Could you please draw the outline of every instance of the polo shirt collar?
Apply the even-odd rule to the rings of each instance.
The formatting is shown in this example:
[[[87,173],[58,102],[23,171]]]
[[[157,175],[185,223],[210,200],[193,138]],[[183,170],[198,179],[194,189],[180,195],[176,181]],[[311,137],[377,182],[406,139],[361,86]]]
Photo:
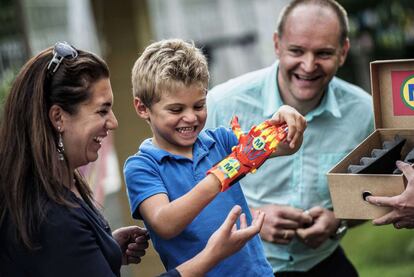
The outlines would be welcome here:
[[[342,115],[338,105],[337,98],[335,95],[335,88],[332,81],[331,81],[328,86],[326,91],[324,94],[320,104],[313,110],[309,112],[306,116],[306,120],[310,121],[315,117],[321,115],[326,112],[339,119]]]
[[[141,145],[139,149],[140,152],[150,154],[157,162],[161,162],[164,158],[168,157],[174,159],[180,160],[181,159],[188,159],[188,158],[178,155],[173,154],[165,150],[159,148],[152,143],[152,138],[147,138]],[[216,143],[213,138],[212,138],[205,133],[203,130],[199,135],[194,145],[193,153],[196,153],[197,157],[193,157],[193,159],[197,159],[202,157],[208,154],[210,148]]]
[[[170,153],[164,150],[159,148],[153,144],[152,139],[153,138],[147,138],[149,139],[144,140],[139,149],[140,152],[148,154],[156,160],[157,162],[161,162],[164,157],[171,156],[175,156]]]

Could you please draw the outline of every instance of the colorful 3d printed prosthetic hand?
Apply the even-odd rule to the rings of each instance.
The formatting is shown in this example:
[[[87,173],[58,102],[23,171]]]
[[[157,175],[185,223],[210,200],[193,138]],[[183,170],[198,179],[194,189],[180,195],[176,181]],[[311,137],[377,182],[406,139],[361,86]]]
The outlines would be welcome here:
[[[242,134],[237,117],[234,117],[231,122],[231,126],[233,131],[239,140],[239,144],[232,149],[232,153],[225,158],[209,170],[206,174],[213,173],[221,182],[223,191],[227,190],[230,186],[242,178],[248,173],[255,172],[276,149],[279,143],[285,139],[287,135],[287,125],[285,124],[278,126],[273,125],[268,121],[263,122],[257,126],[253,126],[248,134]]]

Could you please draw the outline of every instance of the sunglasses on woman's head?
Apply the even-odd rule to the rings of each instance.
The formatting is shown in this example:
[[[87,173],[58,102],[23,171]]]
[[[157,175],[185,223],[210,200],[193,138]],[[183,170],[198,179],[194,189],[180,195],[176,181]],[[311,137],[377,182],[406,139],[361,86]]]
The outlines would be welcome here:
[[[53,69],[51,73],[53,74],[58,68],[63,59],[75,59],[78,55],[78,53],[76,49],[72,46],[66,42],[62,42],[58,42],[54,45],[53,52],[53,57],[49,63],[47,69],[48,70],[53,66],[51,65],[55,64]]]

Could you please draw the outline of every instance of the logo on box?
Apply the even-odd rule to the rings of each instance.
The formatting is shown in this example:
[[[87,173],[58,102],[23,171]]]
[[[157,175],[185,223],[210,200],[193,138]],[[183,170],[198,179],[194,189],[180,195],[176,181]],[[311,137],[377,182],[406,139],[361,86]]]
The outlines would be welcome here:
[[[392,71],[391,73],[392,85],[394,116],[407,115],[414,115],[414,71]]]

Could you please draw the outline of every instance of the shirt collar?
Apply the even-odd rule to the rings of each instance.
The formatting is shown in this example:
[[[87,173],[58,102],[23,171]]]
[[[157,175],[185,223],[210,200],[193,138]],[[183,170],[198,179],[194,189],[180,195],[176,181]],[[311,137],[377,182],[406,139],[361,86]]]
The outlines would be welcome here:
[[[281,98],[277,84],[277,80],[278,60],[270,67],[270,71],[265,80],[262,89],[262,94],[264,97],[264,104],[263,113],[263,117],[270,118],[278,109],[278,108],[284,104]]]
[[[314,118],[326,112],[331,114],[336,118],[340,118],[342,115],[338,105],[337,98],[335,95],[336,91],[335,86],[332,81],[328,85],[327,89],[324,94],[320,104],[313,110],[309,112],[306,116],[306,120],[310,121]]]
[[[263,116],[269,118],[275,113],[280,106],[284,105],[283,101],[282,101],[277,83],[277,74],[279,62],[277,60],[271,67],[268,75],[265,80],[264,85],[262,89],[262,95],[264,95],[265,99],[269,99],[269,101],[264,101]],[[309,121],[325,112],[329,112],[335,117],[340,118],[341,114],[338,103],[335,96],[335,88],[333,82],[331,81],[328,86],[327,90],[322,99],[321,103],[315,109],[308,113],[306,117],[308,121]]]
[[[165,150],[161,149],[154,145],[151,138],[147,138],[141,145],[139,149],[140,152],[150,154],[157,162],[161,162],[165,158],[167,157],[178,160],[183,159],[188,159],[182,156],[173,154]],[[193,147],[194,147],[193,153],[197,153],[197,157],[201,157],[207,154],[209,150],[215,143],[214,139],[209,136],[203,130],[199,135]]]

